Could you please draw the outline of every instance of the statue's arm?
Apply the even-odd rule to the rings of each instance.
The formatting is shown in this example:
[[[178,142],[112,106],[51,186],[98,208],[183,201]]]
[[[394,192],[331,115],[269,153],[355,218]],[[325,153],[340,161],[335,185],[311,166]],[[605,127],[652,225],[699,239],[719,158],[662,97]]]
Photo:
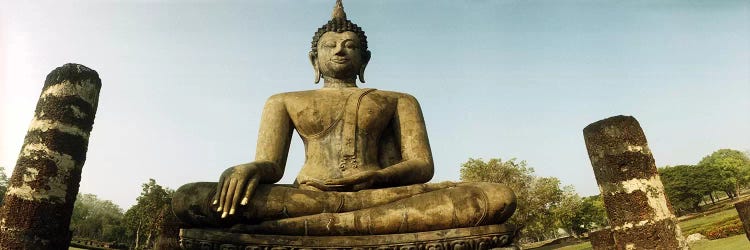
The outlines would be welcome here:
[[[274,183],[282,179],[288,153],[293,126],[285,105],[283,93],[269,98],[264,107],[259,133],[255,161],[231,167],[223,172],[217,185],[217,189],[213,204],[218,206],[217,211],[221,213],[223,218],[234,213],[238,204],[247,205],[259,183]]]
[[[282,178],[287,160],[293,129],[291,119],[285,105],[283,94],[278,94],[269,98],[264,107],[258,136],[255,161],[254,163],[263,168],[261,179],[261,183],[276,183]]]
[[[380,182],[385,186],[395,186],[422,183],[426,183],[433,177],[434,171],[434,166],[425,124],[420,106],[415,97],[405,94],[399,98],[394,119],[392,120],[396,135],[399,139],[401,146],[402,161],[396,164],[380,170]]]

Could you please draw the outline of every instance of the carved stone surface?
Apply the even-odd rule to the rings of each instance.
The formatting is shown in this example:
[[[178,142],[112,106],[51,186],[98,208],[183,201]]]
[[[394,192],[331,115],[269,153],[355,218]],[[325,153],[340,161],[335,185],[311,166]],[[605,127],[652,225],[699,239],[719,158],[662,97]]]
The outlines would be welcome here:
[[[282,93],[271,96],[267,101],[262,115],[254,161],[229,168],[222,173],[217,183],[194,183],[183,185],[173,195],[173,208],[176,216],[191,228],[220,228],[232,227],[234,232],[274,235],[311,236],[341,236],[397,234],[501,224],[512,215],[516,207],[516,196],[509,187],[496,183],[428,183],[434,174],[434,165],[422,111],[417,99],[409,94],[358,87],[355,80],[363,81],[363,74],[370,57],[364,30],[346,18],[341,0],[336,2],[331,19],[315,32],[309,56],[317,82],[322,78],[324,82],[322,89]],[[301,136],[305,151],[305,161],[293,186],[276,184],[284,174],[291,139],[294,131]]]
[[[364,236],[296,236],[274,235],[241,234],[228,232],[223,230],[199,229],[184,229],[180,230],[181,246],[187,250],[281,250],[328,249],[387,250],[458,250],[481,249],[516,249],[512,244],[516,229],[512,226],[501,224],[467,228],[452,229],[414,233]]]

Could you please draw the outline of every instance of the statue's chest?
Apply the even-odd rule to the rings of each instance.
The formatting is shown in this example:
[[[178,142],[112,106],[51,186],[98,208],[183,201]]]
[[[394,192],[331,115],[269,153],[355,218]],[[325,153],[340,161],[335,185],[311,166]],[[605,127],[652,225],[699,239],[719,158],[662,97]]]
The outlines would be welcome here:
[[[337,126],[343,126],[347,123],[356,125],[358,131],[365,131],[374,134],[379,134],[386,125],[390,122],[395,110],[395,104],[388,99],[374,93],[370,93],[359,98],[359,93],[342,93],[335,95],[331,94],[311,96],[294,101],[294,105],[288,105],[289,112],[296,129],[305,137],[323,133],[333,130]]]

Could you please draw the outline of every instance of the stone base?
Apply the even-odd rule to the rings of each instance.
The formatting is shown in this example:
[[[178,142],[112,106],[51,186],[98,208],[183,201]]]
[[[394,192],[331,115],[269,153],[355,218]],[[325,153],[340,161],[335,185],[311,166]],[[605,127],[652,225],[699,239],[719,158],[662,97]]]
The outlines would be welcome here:
[[[180,229],[180,242],[183,249],[190,250],[285,250],[321,249],[400,250],[459,250],[500,248],[501,249],[518,249],[512,245],[516,231],[515,227],[503,224],[474,227],[401,234],[357,236],[302,236],[268,235],[233,233],[219,229]]]

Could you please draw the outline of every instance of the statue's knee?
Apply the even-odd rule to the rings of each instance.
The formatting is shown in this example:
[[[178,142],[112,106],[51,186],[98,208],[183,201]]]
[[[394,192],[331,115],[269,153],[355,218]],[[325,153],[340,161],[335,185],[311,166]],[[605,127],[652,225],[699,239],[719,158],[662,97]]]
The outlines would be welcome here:
[[[215,192],[216,184],[215,182],[199,182],[186,184],[177,189],[173,195],[172,202],[173,211],[177,218],[184,223],[192,225],[201,224],[203,223],[203,217],[211,216],[211,200]]]
[[[506,221],[515,212],[516,208],[516,197],[514,191],[504,184],[489,183],[488,188],[486,193],[489,200],[490,200],[491,208],[495,213],[493,217],[496,219],[496,223],[501,223]]]
[[[515,211],[516,207],[516,197],[514,191],[504,184],[481,182],[477,182],[475,183],[464,183],[466,185],[480,189],[487,199],[487,208],[489,218],[492,218],[490,223],[502,223],[508,219]]]
[[[186,207],[192,205],[198,205],[205,202],[206,198],[210,199],[212,197],[207,197],[214,194],[216,186],[216,183],[212,182],[199,182],[193,183],[186,184],[177,189],[173,195],[173,206],[176,210],[177,207]]]

